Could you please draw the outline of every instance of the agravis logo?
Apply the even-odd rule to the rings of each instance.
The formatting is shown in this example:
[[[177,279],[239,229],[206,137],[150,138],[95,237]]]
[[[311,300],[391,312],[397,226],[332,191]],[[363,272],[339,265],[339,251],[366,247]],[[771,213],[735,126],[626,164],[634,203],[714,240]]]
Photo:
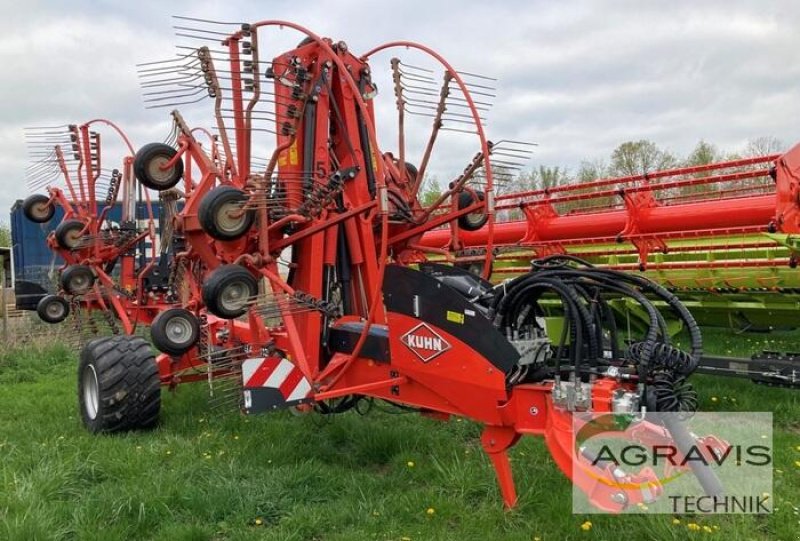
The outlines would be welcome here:
[[[772,419],[770,414],[747,412],[699,412],[687,420],[677,413],[650,412],[645,416],[594,412],[587,412],[573,417],[574,442],[573,469],[597,483],[598,491],[608,493],[610,512],[651,513],[766,514],[772,511]],[[573,513],[603,512],[587,507],[585,498],[579,490],[573,490]]]
[[[421,323],[401,337],[401,342],[417,355],[424,364],[429,362],[452,347],[448,342],[425,323]]]

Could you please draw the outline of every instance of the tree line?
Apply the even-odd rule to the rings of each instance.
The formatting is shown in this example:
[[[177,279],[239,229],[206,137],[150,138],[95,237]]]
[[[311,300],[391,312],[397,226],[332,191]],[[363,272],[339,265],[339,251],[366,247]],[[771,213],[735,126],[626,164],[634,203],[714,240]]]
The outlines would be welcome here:
[[[752,139],[742,149],[735,151],[725,151],[713,144],[702,140],[685,156],[680,156],[646,139],[623,142],[612,151],[608,159],[584,160],[575,171],[560,165],[540,165],[512,176],[502,175],[502,181],[495,184],[497,195],[550,188],[561,185],[585,183],[600,179],[641,175],[659,170],[706,165],[714,163],[748,157],[764,156],[785,151],[785,144],[775,137],[766,136]],[[433,203],[443,190],[436,176],[426,177],[420,199],[425,206]],[[588,201],[579,201],[561,205],[558,212],[566,212],[589,206],[608,205],[614,202],[598,198]],[[672,195],[685,195],[709,190],[708,186],[684,187]],[[764,180],[738,181],[738,187],[747,186],[755,187]],[[513,219],[522,217],[519,211],[510,211],[500,218]],[[710,173],[697,173],[697,177]]]

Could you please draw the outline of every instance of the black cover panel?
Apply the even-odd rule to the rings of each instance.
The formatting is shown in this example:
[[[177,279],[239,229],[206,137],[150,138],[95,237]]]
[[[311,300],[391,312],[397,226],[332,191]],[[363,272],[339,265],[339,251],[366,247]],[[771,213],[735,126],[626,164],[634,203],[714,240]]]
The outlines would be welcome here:
[[[396,265],[389,265],[386,270],[383,285],[385,305],[388,311],[399,313],[419,319],[441,329],[469,345],[504,373],[508,373],[515,365],[519,358],[518,352],[478,309],[456,290],[446,285],[432,276],[410,268]],[[418,300],[419,316],[414,313],[415,296]]]
[[[390,359],[389,334],[386,326],[373,324],[369,328],[366,340],[359,356],[367,358],[383,363],[388,363]],[[331,328],[329,341],[331,349],[336,352],[351,353],[360,337],[364,324],[359,322],[348,322],[336,327]]]

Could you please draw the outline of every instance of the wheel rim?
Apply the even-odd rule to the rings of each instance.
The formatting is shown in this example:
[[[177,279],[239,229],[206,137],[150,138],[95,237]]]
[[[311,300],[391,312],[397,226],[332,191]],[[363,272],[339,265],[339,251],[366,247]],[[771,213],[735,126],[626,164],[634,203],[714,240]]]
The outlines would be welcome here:
[[[99,385],[96,371],[93,365],[89,365],[83,370],[82,380],[83,398],[84,406],[87,417],[91,420],[97,419],[99,407]]]
[[[82,225],[81,228],[75,228],[68,231],[64,236],[64,240],[66,247],[71,248],[76,248],[79,244],[81,239],[81,235]]]
[[[52,319],[60,319],[64,317],[65,313],[65,309],[64,305],[60,302],[56,301],[52,301],[47,303],[45,307],[45,313]]]
[[[245,222],[247,214],[242,211],[242,203],[237,201],[230,201],[221,205],[215,216],[216,225],[219,230],[226,233],[232,234],[240,232]]]
[[[50,205],[46,202],[35,203],[35,204],[31,206],[31,212],[32,216],[38,219],[47,219],[50,215]]]
[[[191,322],[185,317],[178,316],[170,319],[166,324],[165,329],[165,333],[168,339],[176,345],[183,346],[191,343],[193,336],[193,328]]]
[[[466,215],[466,221],[472,225],[476,225],[480,224],[484,217],[484,214],[480,213],[471,213]]]
[[[246,282],[237,280],[231,283],[224,288],[220,296],[220,304],[225,311],[234,312],[244,309],[249,301],[250,293],[250,288]]]
[[[70,278],[69,284],[69,288],[71,292],[79,293],[87,291],[91,286],[91,279],[89,275],[84,273],[80,273]]]
[[[156,156],[149,161],[146,168],[148,176],[155,184],[165,184],[169,183],[174,172],[174,166],[166,169],[161,168],[168,163],[171,158],[167,156]]]

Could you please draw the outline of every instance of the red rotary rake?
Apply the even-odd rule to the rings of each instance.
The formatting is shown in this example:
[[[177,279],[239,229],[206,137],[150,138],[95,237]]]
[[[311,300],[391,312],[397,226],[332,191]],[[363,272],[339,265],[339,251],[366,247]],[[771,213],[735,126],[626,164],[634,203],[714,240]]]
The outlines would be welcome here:
[[[542,435],[559,467],[601,508],[618,511],[658,496],[661,484],[653,471],[629,473],[573,447],[574,412],[691,411],[697,402],[687,380],[701,355],[700,331],[675,296],[649,281],[563,259],[541,261],[536,269],[498,288],[457,268],[426,263],[418,245],[424,233],[445,223],[471,231],[487,226],[487,264],[494,243],[496,159],[524,157],[526,148],[518,144],[491,145],[486,138],[481,115],[488,105],[474,96],[492,94],[484,78],[458,72],[433,50],[412,42],[387,43],[357,57],[344,43],[322,38],[288,21],[264,21],[236,26],[180,18],[180,34],[221,44],[196,48],[170,61],[142,66],[147,98],[156,104],[196,102],[206,94],[212,99],[221,152],[216,160],[205,154],[180,114],[174,112],[175,146],[155,144],[140,149],[135,165],[140,182],[163,193],[177,186],[181,160],[193,164],[183,168],[183,208],[175,215],[174,232],[187,244],[172,263],[192,279],[182,305],[194,313],[205,311],[231,323],[210,330],[209,342],[225,347],[226,364],[241,380],[236,401],[248,414],[296,406],[328,413],[343,412],[361,400],[385,400],[443,420],[457,414],[486,424],[481,440],[495,467],[506,506],[517,500],[507,451],[523,434]],[[126,428],[142,424],[152,380],[144,368],[154,363],[141,342],[124,335],[91,342],[83,351],[80,369],[82,394],[96,398],[95,429],[117,429],[107,418],[127,418]],[[418,197],[420,184],[440,138],[448,131],[473,138],[478,149],[463,172],[436,201],[426,205]],[[607,299],[628,296],[650,315],[646,331],[627,348],[616,330]],[[394,101],[382,109],[370,61],[391,51],[410,51],[443,73],[439,86],[429,69],[395,58],[390,61]],[[644,293],[667,302],[692,334],[692,350],[687,354],[670,345],[666,324]],[[396,154],[379,150],[375,117],[393,107],[398,111]],[[667,442],[673,432],[683,452],[696,440],[680,425],[663,427],[641,420],[641,438]],[[539,300],[550,293],[564,305],[565,323],[560,337],[547,335]],[[411,116],[426,118],[432,125],[418,162],[412,163],[405,139]],[[289,28],[300,32],[304,39],[293,49],[269,58],[262,49],[272,30]],[[138,383],[121,400],[107,380],[109,369],[132,357],[126,377]],[[695,470],[707,492],[721,491],[711,470]],[[723,443],[706,438],[709,449],[722,452]]]
[[[100,118],[81,125],[29,130],[27,137],[35,163],[29,168],[28,183],[32,192],[46,187],[47,195],[38,194],[28,197],[22,205],[26,218],[38,223],[50,222],[59,206],[63,213],[63,219],[48,237],[48,246],[63,259],[59,282],[63,295],[50,295],[42,299],[37,310],[43,320],[53,323],[63,321],[69,313],[69,304],[65,296],[75,301],[73,307],[96,308],[105,312],[113,328],[119,319],[126,333],[132,333],[139,318],[139,310],[132,314],[120,299],[128,297],[137,287],[134,274],[135,265],[146,258],[151,262],[139,273],[145,276],[156,260],[156,237],[155,220],[148,193],[138,188],[132,169],[133,148],[125,134],[112,122]],[[127,155],[122,158],[119,168],[105,169],[104,141],[99,128],[108,128],[119,138]],[[117,204],[121,204],[121,219],[115,223],[109,214]]]
[[[230,371],[214,362],[219,357],[211,355],[218,349],[206,337],[228,322],[199,311],[191,312],[181,306],[181,301],[200,289],[197,277],[176,260],[186,242],[171,226],[180,194],[170,188],[183,178],[191,186],[191,160],[187,159],[169,168],[157,168],[169,159],[159,154],[165,145],[147,145],[134,155],[130,141],[116,125],[106,120],[95,120],[85,124],[29,130],[28,138],[34,163],[29,169],[29,187],[34,191],[45,187],[48,195],[35,194],[26,199],[22,207],[27,218],[40,224],[52,220],[58,206],[62,211],[61,221],[48,236],[48,245],[64,262],[60,269],[58,294],[44,296],[37,308],[38,315],[49,324],[63,322],[72,311],[79,341],[101,332],[92,314],[103,314],[111,333],[133,336],[140,327],[149,326],[153,343],[162,351],[154,368],[146,372],[162,384],[174,386],[179,383],[227,375]],[[122,142],[125,155],[120,169],[103,169],[101,157],[105,158],[101,127],[109,127]],[[109,429],[99,417],[97,397],[87,391],[82,394],[84,419],[92,429]],[[141,401],[145,409],[159,411],[158,383],[147,386],[149,397]],[[149,190],[161,189],[161,232],[157,235],[156,214]],[[81,375],[84,389],[97,389],[97,373],[84,371]],[[106,367],[115,370],[142,369],[141,362],[121,359],[122,367]],[[130,420],[118,417],[108,420],[115,429],[128,428]],[[137,426],[155,421],[152,415],[140,415]],[[213,139],[210,158],[216,159]],[[150,171],[142,170],[142,164],[149,164]]]

